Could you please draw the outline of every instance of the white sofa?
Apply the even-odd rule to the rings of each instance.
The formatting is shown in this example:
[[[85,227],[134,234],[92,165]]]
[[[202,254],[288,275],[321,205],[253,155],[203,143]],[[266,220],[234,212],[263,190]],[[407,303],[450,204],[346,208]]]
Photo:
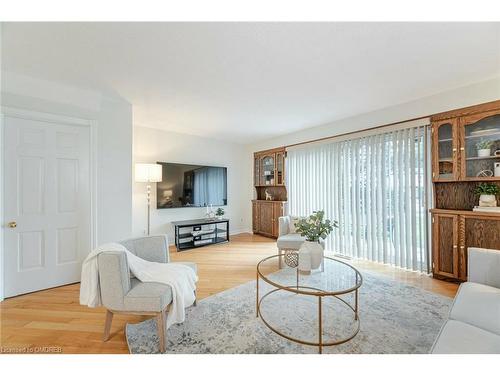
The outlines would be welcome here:
[[[468,248],[468,281],[461,285],[453,302],[448,319],[443,326],[431,350],[431,354],[500,354],[500,250],[494,250],[475,248]]]

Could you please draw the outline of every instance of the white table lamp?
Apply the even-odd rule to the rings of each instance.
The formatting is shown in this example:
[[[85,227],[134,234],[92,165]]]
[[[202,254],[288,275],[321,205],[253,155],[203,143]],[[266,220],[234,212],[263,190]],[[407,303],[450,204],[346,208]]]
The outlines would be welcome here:
[[[162,182],[162,167],[160,164],[140,163],[136,163],[135,166],[135,182],[144,182],[148,183],[147,186],[147,235],[151,234],[150,233],[150,212],[151,190],[151,183],[158,182]]]

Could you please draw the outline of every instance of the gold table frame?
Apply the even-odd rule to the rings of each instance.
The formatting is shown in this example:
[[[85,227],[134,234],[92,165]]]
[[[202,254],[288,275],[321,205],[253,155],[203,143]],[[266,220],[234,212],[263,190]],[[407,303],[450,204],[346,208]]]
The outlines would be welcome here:
[[[292,286],[284,286],[272,281],[262,274],[260,270],[261,264],[273,258],[277,258],[284,257],[286,254],[280,254],[267,257],[261,260],[257,265],[256,288],[256,317],[259,317],[267,327],[277,334],[291,341],[305,345],[313,346],[317,346],[319,354],[321,354],[324,346],[332,346],[342,344],[354,338],[360,330],[360,322],[358,312],[359,298],[358,291],[362,284],[363,280],[361,273],[354,267],[345,262],[329,257],[323,257],[323,261],[327,259],[332,261],[341,263],[355,271],[356,277],[356,285],[348,289],[331,292],[325,291],[317,288],[299,285],[299,270],[296,266],[296,284]],[[262,316],[260,309],[263,300],[268,296],[280,290],[288,291],[293,293],[318,297],[318,342],[307,341],[292,337],[281,332],[268,323]],[[335,341],[323,342],[323,320],[322,297],[333,297],[338,299],[350,308],[354,313],[354,321],[357,323],[353,333],[347,337]],[[276,288],[265,294],[259,299],[259,279]],[[354,307],[340,296],[355,292],[355,300]]]

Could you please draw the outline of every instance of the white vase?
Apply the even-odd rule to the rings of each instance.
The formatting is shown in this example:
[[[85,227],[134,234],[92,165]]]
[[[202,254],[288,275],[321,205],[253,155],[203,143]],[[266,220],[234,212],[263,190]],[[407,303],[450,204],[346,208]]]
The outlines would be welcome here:
[[[489,148],[487,149],[480,149],[477,151],[478,155],[478,157],[489,157],[491,153],[490,149]]]
[[[311,270],[311,261],[310,250],[309,248],[302,245],[298,253],[298,270],[303,273],[309,273]]]
[[[319,268],[322,262],[324,253],[324,245],[315,241],[305,241],[299,250],[299,271],[306,272]]]
[[[480,194],[479,205],[481,207],[496,207],[497,205],[497,203],[495,195],[491,195],[483,194],[481,196]]]

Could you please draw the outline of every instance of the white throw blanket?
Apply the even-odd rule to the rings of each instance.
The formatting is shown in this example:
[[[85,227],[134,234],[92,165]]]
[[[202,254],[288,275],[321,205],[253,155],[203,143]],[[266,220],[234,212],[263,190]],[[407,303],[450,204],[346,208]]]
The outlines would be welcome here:
[[[123,246],[117,243],[110,243],[101,246],[91,252],[83,262],[80,291],[80,304],[92,307],[96,307],[101,305],[98,266],[97,257],[100,253],[108,251],[122,251],[126,253],[129,267],[133,275],[143,282],[156,282],[165,284],[170,286],[172,290],[172,304],[168,313],[166,322],[167,328],[176,323],[182,323],[185,319],[185,308],[193,304],[195,300],[196,281],[199,279],[193,269],[183,264],[150,262],[140,258],[130,252]]]

